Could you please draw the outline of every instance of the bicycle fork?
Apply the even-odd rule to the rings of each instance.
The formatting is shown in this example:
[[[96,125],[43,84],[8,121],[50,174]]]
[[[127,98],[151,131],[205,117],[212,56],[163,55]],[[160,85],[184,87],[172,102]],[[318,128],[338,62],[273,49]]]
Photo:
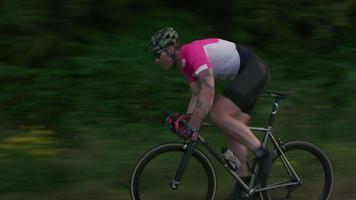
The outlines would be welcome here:
[[[175,177],[171,182],[170,185],[173,190],[176,190],[178,187],[182,177],[185,171],[189,161],[198,143],[197,141],[192,141],[192,142],[184,144],[183,146],[184,154],[182,159],[177,170]]]

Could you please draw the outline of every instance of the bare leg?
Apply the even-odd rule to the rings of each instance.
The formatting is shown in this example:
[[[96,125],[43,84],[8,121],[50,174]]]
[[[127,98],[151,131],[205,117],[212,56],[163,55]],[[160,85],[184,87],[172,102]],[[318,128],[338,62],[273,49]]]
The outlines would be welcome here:
[[[239,170],[237,171],[240,177],[248,176],[247,155],[248,157],[248,148],[244,145],[240,143],[227,138],[228,145],[230,150],[234,152],[234,153],[240,161],[241,162],[241,166]]]
[[[242,164],[238,172],[239,175],[243,177],[246,176],[248,176],[248,168],[247,164],[248,150],[247,146],[239,142],[236,142],[235,140],[228,136],[227,137],[226,135],[229,148],[231,149],[241,162]],[[237,115],[237,119],[243,123],[247,126],[250,118],[251,117],[247,114],[241,112]]]
[[[247,159],[248,151],[247,147],[255,151],[262,146],[260,142],[256,137],[249,129],[247,125],[250,118],[249,114],[242,113],[240,108],[224,96],[220,96],[216,99],[210,114],[211,119],[215,125],[222,129],[228,142],[229,148],[233,151],[240,161],[241,161],[242,165],[238,173],[241,176],[248,176]]]

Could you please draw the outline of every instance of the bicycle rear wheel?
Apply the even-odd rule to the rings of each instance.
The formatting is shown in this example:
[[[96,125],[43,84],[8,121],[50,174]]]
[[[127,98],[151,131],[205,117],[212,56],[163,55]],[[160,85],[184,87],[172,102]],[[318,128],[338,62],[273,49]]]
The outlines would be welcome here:
[[[210,200],[214,199],[216,188],[216,178],[214,170],[210,162],[206,156],[197,149],[194,152],[185,171],[181,181],[177,189],[173,190],[170,184],[174,178],[185,151],[182,143],[168,143],[156,147],[149,151],[138,161],[131,178],[131,196],[133,200],[155,200],[159,199],[180,200]]]
[[[298,178],[300,179],[301,183],[297,185],[280,187],[263,192],[262,193],[263,199],[271,200],[269,199],[278,200],[282,199],[305,200],[326,200],[330,198],[333,186],[333,172],[331,163],[325,154],[316,146],[310,143],[299,141],[294,141],[284,144],[283,149],[284,153],[293,169],[295,170],[297,177],[288,173],[287,169],[279,156],[275,160],[272,166],[270,175],[267,180],[267,184],[263,185],[268,187],[284,183],[286,184],[298,182]]]

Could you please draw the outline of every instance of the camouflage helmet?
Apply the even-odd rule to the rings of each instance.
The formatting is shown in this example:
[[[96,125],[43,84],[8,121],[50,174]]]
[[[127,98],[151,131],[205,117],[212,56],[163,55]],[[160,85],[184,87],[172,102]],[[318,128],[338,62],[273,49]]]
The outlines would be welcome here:
[[[150,52],[154,54],[159,52],[163,49],[173,44],[177,41],[178,37],[178,33],[172,28],[171,27],[167,27],[160,30],[151,37],[149,48]]]

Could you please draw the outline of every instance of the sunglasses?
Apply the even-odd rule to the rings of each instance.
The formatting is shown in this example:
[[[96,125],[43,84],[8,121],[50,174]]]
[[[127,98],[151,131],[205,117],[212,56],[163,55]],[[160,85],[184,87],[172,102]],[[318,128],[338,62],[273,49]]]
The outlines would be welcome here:
[[[161,53],[167,50],[169,48],[165,48],[160,50],[159,50],[152,53],[154,57],[155,59],[156,57],[156,59],[161,57]]]

